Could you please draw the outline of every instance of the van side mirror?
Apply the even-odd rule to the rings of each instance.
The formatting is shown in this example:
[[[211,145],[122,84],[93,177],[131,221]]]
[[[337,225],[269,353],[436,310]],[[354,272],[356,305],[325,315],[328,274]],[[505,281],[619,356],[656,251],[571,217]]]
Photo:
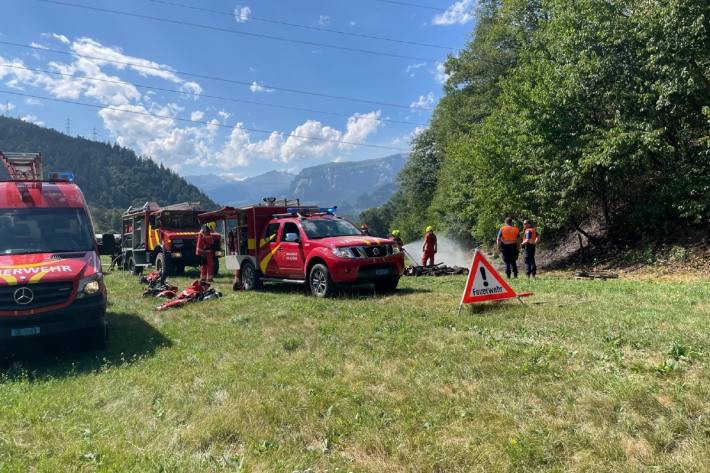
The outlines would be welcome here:
[[[296,233],[286,233],[286,236],[285,241],[288,242],[298,242],[299,240],[299,235]]]
[[[99,246],[99,255],[105,255],[114,256],[116,249],[116,240],[114,234],[103,234],[101,237],[101,243]]]

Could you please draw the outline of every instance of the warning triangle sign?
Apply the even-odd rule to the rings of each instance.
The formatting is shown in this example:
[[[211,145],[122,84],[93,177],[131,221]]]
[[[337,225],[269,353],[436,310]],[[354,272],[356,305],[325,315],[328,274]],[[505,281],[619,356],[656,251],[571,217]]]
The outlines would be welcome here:
[[[515,292],[478,250],[474,255],[464,293],[461,301],[461,305],[481,302],[514,298],[518,296]]]

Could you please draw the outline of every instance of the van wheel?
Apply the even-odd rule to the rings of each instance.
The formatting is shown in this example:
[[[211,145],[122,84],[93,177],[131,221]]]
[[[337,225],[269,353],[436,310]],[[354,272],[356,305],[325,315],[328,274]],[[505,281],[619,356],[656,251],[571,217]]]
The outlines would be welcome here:
[[[172,263],[172,259],[168,256],[161,252],[157,255],[155,263],[156,271],[163,273],[166,276],[172,276],[174,273],[174,266]]]
[[[328,269],[324,264],[317,264],[312,267],[309,276],[309,284],[312,294],[316,297],[322,298],[330,296],[334,291],[334,284],[330,277]]]
[[[379,281],[375,283],[375,291],[379,293],[386,294],[395,292],[399,281],[399,277],[395,277],[387,280]]]
[[[254,266],[251,262],[245,261],[242,266],[241,271],[241,278],[242,288],[247,291],[257,289],[261,286],[261,282]]]

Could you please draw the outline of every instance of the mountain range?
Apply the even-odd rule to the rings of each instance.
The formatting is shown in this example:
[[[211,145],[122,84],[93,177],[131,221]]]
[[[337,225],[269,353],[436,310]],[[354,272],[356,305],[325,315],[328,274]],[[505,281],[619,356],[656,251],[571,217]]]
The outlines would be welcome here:
[[[336,162],[304,168],[297,175],[279,171],[274,171],[244,179],[238,179],[214,175],[202,175],[186,176],[185,179],[202,190],[214,201],[224,205],[238,206],[260,201],[265,197],[300,199],[302,203],[325,205],[338,205],[341,214],[356,216],[360,211],[383,204],[396,192],[396,177],[408,158],[408,154],[398,154],[382,158],[351,162]]]

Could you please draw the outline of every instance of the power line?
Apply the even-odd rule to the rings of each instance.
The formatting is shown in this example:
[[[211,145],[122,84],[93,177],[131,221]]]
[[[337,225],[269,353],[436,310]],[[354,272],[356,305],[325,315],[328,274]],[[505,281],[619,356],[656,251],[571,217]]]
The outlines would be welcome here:
[[[166,72],[166,68],[140,64],[128,61],[121,61],[104,57],[86,55],[74,52],[65,51],[42,46],[42,47],[0,40],[1,44],[27,49],[35,50],[41,52],[51,52],[64,55],[79,57],[114,64],[131,66],[146,70],[153,70],[162,72]],[[267,84],[259,84],[263,87],[290,93],[340,100],[404,109],[410,109],[409,105],[391,103],[365,99],[323,93],[283,87]],[[254,81],[247,81],[182,71],[172,69],[169,71],[178,75],[241,85],[251,86]]]
[[[90,76],[81,76],[38,68],[34,68],[5,63],[0,65],[0,68],[15,69],[55,75],[74,79],[78,81],[85,80],[115,84],[132,86],[146,89],[192,96],[199,98],[206,98],[237,103],[241,103],[275,108],[325,114],[350,118],[351,114],[297,107],[234,98],[207,94],[190,92],[185,90],[180,90],[147,85],[128,81],[107,79]],[[418,126],[426,126],[426,124],[406,121],[395,120],[383,118],[373,118],[362,116],[362,119],[372,120],[382,122]]]
[[[382,3],[392,4],[401,6],[405,6],[423,9],[425,9],[443,12],[447,10],[446,8],[438,7],[434,6],[402,1],[394,0],[372,0]]]
[[[293,23],[280,20],[251,16],[250,14],[247,21],[252,21],[279,25],[309,30],[331,33],[354,37],[384,41],[395,43],[434,48],[451,51],[457,49],[453,47],[437,44],[413,41],[375,35],[340,30],[316,26]],[[234,12],[222,10],[218,10],[190,5],[166,0],[144,0],[153,3],[167,5],[230,17],[234,18]]]
[[[82,106],[104,110],[110,110],[119,112],[164,119],[172,120],[189,123],[224,128],[232,130],[237,129],[270,135],[274,133],[284,136],[313,141],[329,142],[353,146],[384,149],[402,152],[407,152],[409,149],[365,143],[361,143],[318,137],[304,136],[293,133],[286,133],[275,130],[266,130],[253,128],[232,126],[218,123],[182,118],[124,109],[116,107],[98,105],[50,97],[40,96],[6,90],[0,90],[0,94],[4,94],[37,99]]]
[[[436,62],[436,59],[405,55],[380,51],[342,46],[310,41],[300,40],[265,34],[243,31],[227,28],[160,17],[103,8],[54,0],[35,0],[40,2],[75,8],[88,10],[130,17],[203,29],[251,37],[267,39],[314,47],[319,47],[366,54],[413,60],[428,61]]]

